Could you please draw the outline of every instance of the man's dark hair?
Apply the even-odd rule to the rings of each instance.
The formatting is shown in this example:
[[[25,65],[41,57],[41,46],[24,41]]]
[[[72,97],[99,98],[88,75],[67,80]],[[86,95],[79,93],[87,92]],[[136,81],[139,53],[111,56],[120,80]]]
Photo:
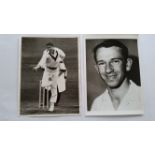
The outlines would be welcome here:
[[[53,43],[49,42],[45,45],[48,46],[54,46]]]
[[[124,44],[117,40],[111,39],[110,40],[106,40],[98,45],[94,48],[94,57],[95,61],[97,61],[96,58],[96,53],[98,49],[103,47],[108,48],[115,46],[121,48],[122,50],[121,49],[122,55],[123,55],[125,60],[128,58],[128,49]]]

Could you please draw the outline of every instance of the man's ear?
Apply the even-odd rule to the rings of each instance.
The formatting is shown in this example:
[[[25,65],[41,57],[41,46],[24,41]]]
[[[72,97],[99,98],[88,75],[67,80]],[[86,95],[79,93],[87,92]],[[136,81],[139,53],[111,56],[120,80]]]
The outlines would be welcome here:
[[[130,72],[128,71],[130,71],[132,67],[133,61],[131,58],[127,58],[126,67],[126,71]]]

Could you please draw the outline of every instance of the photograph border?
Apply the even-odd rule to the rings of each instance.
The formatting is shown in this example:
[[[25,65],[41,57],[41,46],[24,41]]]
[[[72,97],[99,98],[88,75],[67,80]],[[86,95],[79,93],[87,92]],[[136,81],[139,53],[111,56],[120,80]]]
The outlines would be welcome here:
[[[84,44],[83,46],[84,50],[83,55],[85,63],[84,64],[84,76],[85,82],[84,86],[85,102],[84,110],[85,112],[85,116],[123,116],[140,115],[144,115],[144,100],[143,93],[144,95],[143,86],[142,75],[141,60],[141,56],[139,48],[139,40],[138,42],[139,35],[137,34],[89,34],[87,35],[83,35],[83,40]],[[141,97],[142,101],[141,102],[142,106],[142,110],[128,111],[124,112],[124,111],[115,112],[107,111],[106,112],[100,111],[99,112],[93,111],[95,112],[88,111],[87,106],[88,108],[87,94],[88,96],[87,89],[87,63],[86,58],[87,54],[86,47],[86,40],[88,39],[90,40],[97,39],[95,40],[100,39],[136,39],[137,41],[138,58],[139,60],[139,68],[141,84]]]
[[[80,74],[81,76],[80,69],[80,39],[80,35],[76,34],[24,34],[20,36],[19,43],[19,51],[18,58],[19,56],[18,65],[18,105],[17,103],[18,116],[23,117],[55,117],[76,116],[80,116],[81,114],[81,92],[82,88],[81,83],[82,80]],[[70,113],[64,114],[66,113],[56,114],[27,114],[25,115],[21,114],[21,80],[22,82],[21,75],[22,59],[22,38],[77,38],[77,52],[78,72],[78,89],[79,87],[78,94],[79,109],[79,113]]]

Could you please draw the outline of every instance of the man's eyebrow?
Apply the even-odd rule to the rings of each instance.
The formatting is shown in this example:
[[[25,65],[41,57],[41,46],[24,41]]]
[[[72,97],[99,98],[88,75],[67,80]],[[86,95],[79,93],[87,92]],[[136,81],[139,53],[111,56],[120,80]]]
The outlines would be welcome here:
[[[125,60],[122,58],[113,58],[110,60]]]
[[[97,63],[106,62],[103,60],[98,60]]]

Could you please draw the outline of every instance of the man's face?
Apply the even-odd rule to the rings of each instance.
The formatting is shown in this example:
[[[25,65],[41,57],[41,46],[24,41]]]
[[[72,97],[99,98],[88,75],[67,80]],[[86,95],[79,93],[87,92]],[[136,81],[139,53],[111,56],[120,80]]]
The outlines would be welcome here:
[[[55,56],[56,52],[54,49],[50,49],[50,54],[53,56]]]
[[[50,45],[45,46],[49,49],[53,47]]]
[[[48,51],[49,49],[50,55],[51,55],[55,57],[56,53],[56,51],[52,48],[54,47],[50,45],[48,46],[47,47]]]
[[[101,77],[106,83],[109,88],[118,88],[122,83],[126,77],[126,66],[127,62],[124,58],[122,54],[121,49],[118,47],[112,46],[114,47],[105,48],[103,47],[98,49],[96,53],[96,57],[97,61],[98,71],[101,76]]]

